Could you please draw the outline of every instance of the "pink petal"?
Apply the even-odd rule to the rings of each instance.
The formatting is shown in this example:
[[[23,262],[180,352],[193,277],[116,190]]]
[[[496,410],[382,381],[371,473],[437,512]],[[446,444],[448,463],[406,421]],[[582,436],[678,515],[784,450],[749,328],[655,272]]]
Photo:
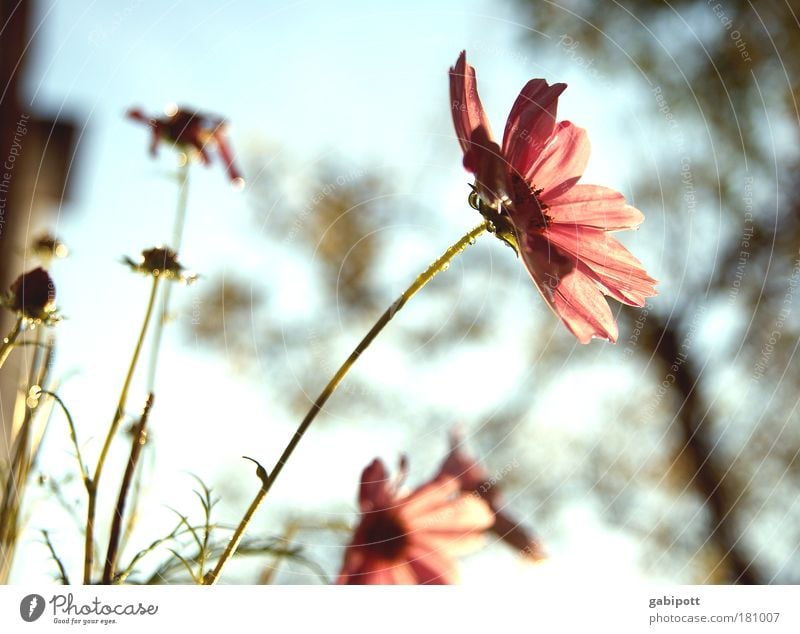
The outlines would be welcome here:
[[[507,178],[508,166],[499,146],[494,140],[489,122],[478,95],[475,69],[466,63],[466,54],[462,51],[455,66],[450,69],[450,88],[451,106],[455,130],[464,154],[464,167],[476,175],[476,184],[479,196],[488,204],[496,207],[498,202],[508,196]]]
[[[408,557],[408,562],[416,577],[417,583],[421,585],[431,585],[454,584],[458,582],[458,575],[456,565],[454,560],[433,550],[418,545],[409,550]]]
[[[382,571],[383,580],[379,583],[386,585],[415,585],[419,583],[418,577],[415,570],[408,561],[401,561],[388,564]]]
[[[539,279],[544,280],[546,288],[555,288],[559,280],[573,271],[578,266],[574,255],[565,251],[548,240],[539,228],[521,234],[521,256],[526,267],[538,285]]]
[[[211,164],[211,160],[208,152],[206,148],[208,144],[196,139],[190,142],[196,149],[198,152],[202,163],[207,166]]]
[[[232,181],[242,178],[241,174],[235,164],[232,152],[226,136],[221,131],[217,131],[214,136],[216,140],[218,151],[225,167],[229,178]]]
[[[400,583],[406,583],[411,584],[415,583],[415,577],[413,571],[407,566],[406,562],[396,563],[377,558],[369,558],[364,561],[363,565],[356,569],[350,570],[343,569],[337,579],[337,585],[392,585]]]
[[[453,431],[450,438],[450,450],[446,458],[440,467],[439,476],[450,476],[458,479],[462,491],[469,492],[478,490],[489,477],[489,473],[473,458],[462,448],[464,442],[462,436],[459,432]]]
[[[359,572],[364,566],[365,554],[362,550],[348,546],[345,551],[345,555],[342,567],[337,578],[337,584],[346,584],[357,583],[354,579],[358,576]]]
[[[581,343],[586,344],[594,337],[615,343],[618,336],[618,328],[607,302],[603,294],[594,282],[580,271],[576,270],[562,280],[554,291],[552,305],[557,314]]]
[[[611,231],[636,228],[644,219],[644,215],[637,209],[626,204],[624,197],[618,192],[609,188],[593,185],[575,185],[557,197],[550,196],[546,190],[542,194],[542,202],[549,206],[547,213],[555,223],[571,223]]]
[[[515,521],[502,510],[497,512],[496,516],[496,520],[491,530],[495,534],[517,551],[522,555],[534,561],[538,561],[547,558],[538,540],[531,535],[521,523]]]
[[[444,477],[435,479],[428,483],[419,487],[405,498],[397,503],[399,514],[408,527],[414,518],[434,510],[438,510],[450,504],[454,496],[459,490],[458,481],[453,478]]]
[[[161,128],[157,123],[152,126],[152,131],[150,147],[149,149],[151,156],[156,156],[158,152],[158,146],[163,134],[163,130]]]
[[[413,534],[418,534],[433,532],[450,535],[454,537],[471,531],[478,532],[488,529],[494,523],[494,516],[488,504],[476,494],[470,493],[463,493],[458,498],[449,500],[446,504],[427,508],[417,512],[412,516],[407,516],[406,520],[409,531]]]
[[[481,126],[474,131],[468,150],[464,156],[464,167],[476,175],[476,186],[480,199],[496,209],[500,201],[504,201],[509,198],[508,173],[508,164],[497,143],[490,139],[485,129]]]
[[[535,79],[528,82],[513,105],[507,121],[503,139],[503,154],[508,158],[512,168],[522,176],[528,172],[555,129],[558,96],[567,88],[566,84],[560,83],[551,86],[543,79]]]
[[[381,508],[387,506],[391,503],[391,495],[388,487],[389,477],[385,467],[381,460],[375,459],[362,472],[359,494],[359,506],[362,512],[368,512],[377,508]]]
[[[455,533],[447,533],[425,532],[414,536],[414,543],[445,554],[452,557],[468,554],[480,549],[486,543],[485,532],[479,532]]]
[[[527,269],[537,288],[547,303],[581,343],[587,343],[595,336],[615,343],[618,333],[617,326],[609,307],[596,283],[578,269],[578,262],[574,255],[567,252],[537,232],[530,232],[523,235],[521,255]]]
[[[455,66],[450,68],[450,96],[453,119],[457,137],[465,154],[469,151],[473,132],[480,127],[484,129],[488,139],[492,139],[491,129],[478,94],[475,69],[466,63],[466,52],[462,51]]]
[[[558,124],[554,133],[542,151],[539,157],[525,175],[524,179],[536,188],[544,189],[543,196],[552,199],[556,198],[575,185],[584,172],[590,152],[590,147],[587,132],[568,121],[563,121]]]
[[[396,583],[394,574],[391,568],[379,568],[363,574],[356,582],[359,585],[395,585]]]
[[[636,306],[644,306],[646,297],[655,295],[655,280],[648,276],[641,263],[618,241],[600,229],[578,225],[561,224],[553,222],[548,228],[545,233],[550,242],[574,256],[579,262],[578,266],[583,274],[596,281],[607,294],[624,303]]]

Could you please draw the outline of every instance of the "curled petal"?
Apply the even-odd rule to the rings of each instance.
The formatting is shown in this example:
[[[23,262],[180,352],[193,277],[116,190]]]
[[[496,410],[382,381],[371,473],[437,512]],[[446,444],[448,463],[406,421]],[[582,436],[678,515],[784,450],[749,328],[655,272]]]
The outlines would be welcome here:
[[[483,127],[479,127],[473,134],[469,149],[464,156],[464,165],[466,169],[476,175],[475,183],[478,194],[482,201],[496,209],[500,203],[509,200],[508,165],[496,142],[492,141]]]
[[[361,482],[359,492],[359,506],[362,512],[368,512],[376,508],[380,508],[385,506],[389,503],[391,496],[389,489],[389,477],[385,467],[381,460],[375,459],[362,471]]]
[[[480,127],[484,129],[488,138],[492,138],[490,125],[478,95],[475,68],[466,63],[466,52],[462,51],[455,66],[450,68],[449,74],[450,80],[450,95],[452,115],[458,139],[465,154],[469,151],[473,132]]]
[[[567,86],[563,82],[550,86],[545,79],[535,79],[528,82],[521,92],[511,109],[504,133],[502,148],[513,169],[520,175],[526,174],[552,135],[556,125],[557,99]]]

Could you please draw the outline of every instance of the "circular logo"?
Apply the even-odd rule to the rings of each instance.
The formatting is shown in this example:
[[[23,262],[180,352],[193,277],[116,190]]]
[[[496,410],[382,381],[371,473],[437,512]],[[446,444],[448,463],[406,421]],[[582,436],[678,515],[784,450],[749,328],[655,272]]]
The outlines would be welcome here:
[[[31,594],[24,597],[20,604],[20,614],[22,619],[27,622],[31,622],[35,621],[42,616],[45,608],[45,600],[41,595],[35,594]]]

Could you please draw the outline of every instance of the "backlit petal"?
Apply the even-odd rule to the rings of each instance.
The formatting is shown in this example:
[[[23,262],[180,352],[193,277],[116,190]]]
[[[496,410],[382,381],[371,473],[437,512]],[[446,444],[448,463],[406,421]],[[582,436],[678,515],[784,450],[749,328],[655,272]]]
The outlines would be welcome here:
[[[452,559],[433,550],[418,545],[409,550],[408,557],[408,564],[414,572],[417,584],[426,585],[454,584],[458,582],[458,576],[455,563]]]
[[[579,263],[582,272],[599,283],[604,291],[619,301],[633,306],[644,306],[646,297],[655,296],[655,280],[648,276],[642,265],[621,243],[601,229],[576,225],[554,223],[546,230],[546,235],[551,242],[574,256]]]
[[[615,342],[618,334],[617,327],[605,298],[595,282],[579,270],[577,258],[549,241],[543,236],[531,232],[523,237],[522,259],[537,288],[549,306],[581,343],[588,343],[594,337]]]
[[[542,193],[542,201],[549,206],[548,214],[555,223],[572,223],[612,231],[636,228],[644,219],[643,214],[637,209],[626,204],[624,197],[618,192],[612,189],[595,185],[575,185],[557,197],[553,197],[546,191]]]
[[[538,158],[525,175],[525,180],[537,189],[543,189],[543,198],[557,198],[576,184],[585,170],[590,152],[590,145],[586,131],[568,121],[563,121],[558,124],[554,133]]]
[[[359,492],[359,505],[362,512],[368,512],[372,510],[386,506],[390,503],[389,481],[389,477],[385,467],[381,460],[375,459],[362,471],[361,482]]]
[[[545,79],[533,79],[524,87],[511,109],[504,133],[502,148],[512,167],[521,176],[525,175],[532,166],[554,131],[556,124],[557,101],[559,96],[566,88],[566,84],[560,83],[550,86]]]

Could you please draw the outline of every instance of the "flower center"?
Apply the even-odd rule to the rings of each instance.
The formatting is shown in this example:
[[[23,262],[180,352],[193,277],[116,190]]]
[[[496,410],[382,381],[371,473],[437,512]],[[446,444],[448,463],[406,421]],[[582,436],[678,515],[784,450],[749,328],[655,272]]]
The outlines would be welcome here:
[[[521,177],[517,174],[511,174],[511,180],[512,190],[511,194],[512,198],[512,202],[518,218],[524,218],[529,227],[542,228],[546,228],[551,219],[546,212],[549,206],[540,199],[542,188],[536,189],[535,186],[531,186]]]
[[[389,559],[397,557],[407,545],[408,539],[406,528],[391,510],[387,509],[374,512],[368,516],[368,522],[365,527],[364,538],[364,547],[375,554]]]

